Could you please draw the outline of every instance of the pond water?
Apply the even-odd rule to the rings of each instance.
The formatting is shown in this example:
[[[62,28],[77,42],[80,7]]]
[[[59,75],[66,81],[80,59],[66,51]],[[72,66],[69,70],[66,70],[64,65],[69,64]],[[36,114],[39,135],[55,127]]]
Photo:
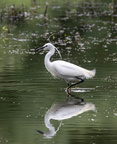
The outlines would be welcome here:
[[[68,5],[60,6],[52,5],[49,12],[48,21],[44,24],[42,24],[43,18],[39,21],[40,17],[38,18],[35,16],[25,20],[19,25],[9,23],[10,29],[10,33],[7,33],[8,27],[3,22],[1,23],[0,54],[0,143],[5,144],[5,143],[14,144],[50,143],[65,144],[71,143],[88,144],[116,144],[117,142],[117,46],[117,15],[116,10],[112,13],[107,9],[101,8],[101,4],[93,5],[86,4],[84,5],[72,5],[72,9],[70,11]],[[96,76],[92,79],[85,80],[84,82],[76,87],[72,88],[72,94],[76,96],[84,99],[84,105],[90,103],[97,109],[94,111],[86,109],[86,112],[82,111],[82,113],[68,119],[67,118],[61,122],[57,120],[52,120],[50,121],[56,129],[59,127],[58,131],[53,136],[49,138],[38,133],[37,130],[47,132],[48,130],[44,122],[44,117],[46,113],[54,104],[58,104],[60,109],[62,103],[68,100],[65,90],[67,85],[64,81],[55,79],[47,71],[44,65],[44,59],[45,53],[42,51],[35,53],[30,50],[41,46],[47,42],[47,38],[51,35],[51,40],[60,51],[64,61],[65,60],[81,66],[88,69],[96,68]],[[58,53],[55,53],[51,60],[59,59]],[[66,13],[63,12],[63,8],[66,8]],[[69,107],[66,112],[72,110]],[[80,8],[78,12],[77,7]]]

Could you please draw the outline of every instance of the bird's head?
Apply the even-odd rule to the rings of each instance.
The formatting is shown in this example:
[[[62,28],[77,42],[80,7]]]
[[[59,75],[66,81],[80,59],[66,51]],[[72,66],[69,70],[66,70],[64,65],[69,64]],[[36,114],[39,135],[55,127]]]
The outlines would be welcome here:
[[[50,43],[46,43],[46,44],[42,46],[42,47],[35,50],[36,51],[44,49],[42,50],[48,50],[48,51],[52,49],[55,49],[55,46],[54,45]]]
[[[41,134],[45,137],[47,138],[51,138],[58,132],[56,131],[52,131],[50,130],[46,132],[43,132],[39,130],[36,131]]]
[[[46,51],[50,51],[57,50],[58,53],[61,59],[62,59],[62,57],[59,51],[54,45],[50,43],[46,43],[46,44],[42,46],[42,47],[35,50],[36,51],[42,50],[42,49]]]
[[[46,43],[42,48],[42,49],[47,50],[55,49],[55,46],[54,45],[50,43]]]

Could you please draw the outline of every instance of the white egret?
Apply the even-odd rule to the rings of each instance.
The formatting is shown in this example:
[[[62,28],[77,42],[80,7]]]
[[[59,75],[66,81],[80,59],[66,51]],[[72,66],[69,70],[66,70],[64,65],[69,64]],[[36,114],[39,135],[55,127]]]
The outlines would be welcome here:
[[[60,123],[58,128],[57,129],[56,131],[55,128],[50,122],[51,119],[60,121],[71,118],[78,115],[90,110],[95,112],[96,110],[95,105],[91,103],[85,103],[80,99],[70,99],[72,100],[67,100],[61,103],[56,104],[52,105],[52,106],[46,113],[44,118],[45,126],[50,130],[46,132],[43,132],[39,130],[36,131],[42,134],[47,138],[50,138],[56,134],[60,127],[62,123],[62,122]]]
[[[70,96],[70,88],[73,86],[83,82],[85,80],[83,79],[88,79],[93,77],[94,76],[95,76],[96,71],[95,69],[91,70],[88,70],[79,66],[76,65],[62,60],[58,60],[51,62],[50,59],[51,57],[55,52],[56,49],[61,57],[59,50],[58,52],[58,50],[54,45],[50,43],[46,43],[44,46],[35,50],[36,51],[41,50],[39,49],[47,50],[48,52],[45,57],[44,62],[46,68],[55,78],[59,78],[64,80],[68,83],[67,92]],[[76,81],[76,83],[69,85],[70,80],[71,81]]]

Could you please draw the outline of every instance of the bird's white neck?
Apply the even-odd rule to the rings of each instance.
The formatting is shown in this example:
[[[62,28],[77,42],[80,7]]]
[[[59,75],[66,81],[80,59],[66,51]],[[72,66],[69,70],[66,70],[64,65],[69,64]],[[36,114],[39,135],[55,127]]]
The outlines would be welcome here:
[[[45,136],[48,137],[54,136],[56,133],[55,128],[50,122],[50,118],[46,117],[45,118],[45,125],[49,130],[49,131],[44,133]]]
[[[49,72],[49,66],[51,65],[51,61],[50,60],[51,56],[55,53],[55,48],[53,47],[46,55],[44,61],[45,66]]]

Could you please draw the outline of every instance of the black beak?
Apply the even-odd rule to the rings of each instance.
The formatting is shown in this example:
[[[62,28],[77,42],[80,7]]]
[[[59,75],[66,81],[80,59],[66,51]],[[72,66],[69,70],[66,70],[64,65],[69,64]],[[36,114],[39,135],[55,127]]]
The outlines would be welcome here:
[[[34,49],[35,52],[43,49],[44,48],[46,48],[44,46],[40,48],[37,48],[35,51]]]
[[[43,135],[45,133],[39,130],[37,130],[37,132]]]

